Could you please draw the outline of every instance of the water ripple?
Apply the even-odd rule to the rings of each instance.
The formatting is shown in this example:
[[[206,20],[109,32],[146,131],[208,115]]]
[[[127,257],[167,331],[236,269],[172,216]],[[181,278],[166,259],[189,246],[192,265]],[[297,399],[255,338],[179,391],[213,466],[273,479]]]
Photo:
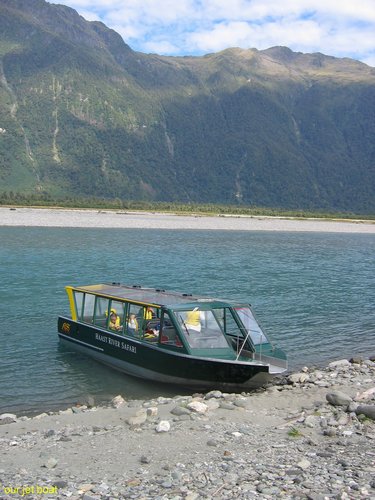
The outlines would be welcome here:
[[[0,380],[0,411],[35,411],[42,408],[54,408],[84,400],[89,394],[101,400],[121,392],[128,397],[151,397],[162,394],[171,395],[177,391],[172,387],[152,384],[119,374],[59,345],[56,333],[57,315],[69,313],[64,288],[66,284],[86,284],[104,281],[120,281],[248,301],[252,303],[262,324],[276,343],[287,351],[292,368],[307,364],[323,364],[330,360],[360,354],[375,354],[375,236],[363,234],[293,233],[146,230],[126,229],[0,228],[0,260],[2,267],[0,286],[1,347]]]

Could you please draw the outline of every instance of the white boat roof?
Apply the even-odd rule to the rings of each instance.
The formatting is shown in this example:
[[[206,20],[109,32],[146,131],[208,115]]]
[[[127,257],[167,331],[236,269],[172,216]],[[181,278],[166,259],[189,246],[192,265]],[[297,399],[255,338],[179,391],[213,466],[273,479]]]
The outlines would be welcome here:
[[[233,302],[215,298],[200,296],[194,296],[190,294],[155,288],[146,288],[139,285],[125,285],[118,283],[108,283],[104,284],[91,285],[72,287],[74,290],[106,296],[111,298],[115,298],[127,300],[133,302],[158,306],[171,306],[196,303],[210,303],[225,306],[234,305]]]

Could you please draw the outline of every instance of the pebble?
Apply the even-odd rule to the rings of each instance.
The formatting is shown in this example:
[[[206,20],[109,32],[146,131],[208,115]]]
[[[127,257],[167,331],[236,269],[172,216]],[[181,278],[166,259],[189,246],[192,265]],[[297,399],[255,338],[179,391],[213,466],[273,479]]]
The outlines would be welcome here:
[[[205,403],[197,401],[192,401],[192,402],[187,404],[187,409],[190,410],[199,414],[203,414],[207,412],[208,408],[208,407]]]
[[[168,421],[162,420],[157,425],[155,429],[157,433],[165,432],[169,432],[170,430],[170,424]]]

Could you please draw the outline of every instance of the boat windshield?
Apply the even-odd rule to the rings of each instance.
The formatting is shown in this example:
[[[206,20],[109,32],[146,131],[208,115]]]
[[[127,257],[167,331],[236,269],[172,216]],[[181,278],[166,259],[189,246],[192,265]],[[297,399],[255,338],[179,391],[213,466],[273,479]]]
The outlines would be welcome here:
[[[191,348],[225,348],[232,344],[235,338],[240,339],[247,336],[253,346],[264,344],[268,344],[269,340],[256,320],[250,306],[237,306],[235,307],[221,307],[203,310],[196,306],[193,310],[176,310],[174,313],[179,323],[181,331],[184,335]]]
[[[180,328],[186,339],[190,347],[199,349],[210,348],[228,348],[228,341],[225,334],[229,334],[233,336],[243,336],[232,314],[230,308],[218,308],[207,310],[201,310],[197,307],[192,310],[180,311],[175,311],[175,315],[179,322]]]
[[[269,343],[268,339],[255,318],[253,313],[250,307],[234,307],[234,308],[246,330],[246,331],[254,345],[257,345]]]

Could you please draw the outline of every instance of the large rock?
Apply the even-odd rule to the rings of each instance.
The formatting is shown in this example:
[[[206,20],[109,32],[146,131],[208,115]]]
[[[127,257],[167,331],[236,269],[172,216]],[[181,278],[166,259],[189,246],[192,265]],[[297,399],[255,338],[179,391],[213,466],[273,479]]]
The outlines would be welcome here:
[[[335,406],[345,406],[349,405],[352,401],[352,398],[346,394],[340,391],[334,391],[336,392],[327,393],[326,398],[329,403]]]
[[[15,414],[7,413],[5,413],[0,415],[0,425],[5,424],[13,423],[17,421],[17,418]]]
[[[356,408],[355,413],[358,415],[362,414],[369,418],[373,420],[375,420],[375,405],[360,405]]]
[[[350,364],[350,362],[346,359],[341,359],[343,360],[334,361],[328,364],[328,367],[331,369],[349,368]]]

